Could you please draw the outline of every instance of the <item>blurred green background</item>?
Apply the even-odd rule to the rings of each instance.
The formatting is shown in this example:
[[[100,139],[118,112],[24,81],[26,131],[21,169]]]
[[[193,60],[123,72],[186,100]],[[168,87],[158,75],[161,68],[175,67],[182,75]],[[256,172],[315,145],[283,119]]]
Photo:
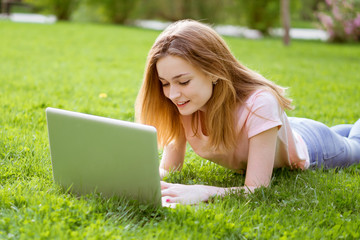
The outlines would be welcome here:
[[[100,22],[128,23],[136,19],[154,19],[164,21],[175,21],[180,19],[189,18],[200,20],[207,22],[221,24],[231,24],[247,26],[256,29],[266,30],[267,27],[279,26],[280,0],[258,0],[254,1],[240,0],[174,0],[84,0],[19,0],[10,2],[21,2],[24,4],[13,4],[10,11],[15,12],[55,14],[61,20]],[[292,21],[296,26],[305,27],[313,27],[313,23],[317,21],[314,13],[325,4],[323,0],[304,0],[300,1],[291,1],[291,13]],[[10,0],[1,0],[4,2]]]
[[[269,35],[270,29],[282,27],[282,9],[286,9],[290,16],[290,24],[292,28],[320,28],[327,31],[330,36],[329,40],[339,42],[360,41],[360,0],[304,0],[300,1],[282,0],[188,0],[68,0],[1,0],[1,10],[2,14],[19,13],[31,13],[52,14],[56,16],[58,20],[65,21],[128,24],[132,25],[138,19],[154,20],[168,22],[189,18],[217,25],[239,25],[260,31],[264,35]],[[284,2],[288,2],[288,7],[282,7]]]

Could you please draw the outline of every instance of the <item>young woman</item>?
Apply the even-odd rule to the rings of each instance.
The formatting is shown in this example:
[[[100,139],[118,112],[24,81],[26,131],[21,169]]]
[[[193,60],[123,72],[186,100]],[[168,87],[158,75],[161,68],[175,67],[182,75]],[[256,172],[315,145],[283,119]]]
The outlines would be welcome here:
[[[149,53],[143,83],[139,92],[136,104],[136,114],[139,122],[157,127],[159,145],[164,147],[160,168],[161,178],[171,171],[181,170],[184,160],[187,142],[198,155],[225,167],[241,173],[246,171],[245,183],[243,189],[247,192],[261,186],[269,186],[273,169],[282,167],[306,169],[310,167],[343,167],[360,162],[360,119],[353,125],[341,125],[329,130],[324,124],[308,119],[288,118],[283,109],[292,109],[291,100],[285,97],[285,89],[266,79],[262,76],[240,64],[232,54],[223,39],[210,26],[191,20],[183,20],[172,24],[157,38]],[[221,188],[212,186],[171,184],[161,181],[163,202],[170,204],[182,203],[191,204],[208,200],[210,196],[221,195],[240,188]]]

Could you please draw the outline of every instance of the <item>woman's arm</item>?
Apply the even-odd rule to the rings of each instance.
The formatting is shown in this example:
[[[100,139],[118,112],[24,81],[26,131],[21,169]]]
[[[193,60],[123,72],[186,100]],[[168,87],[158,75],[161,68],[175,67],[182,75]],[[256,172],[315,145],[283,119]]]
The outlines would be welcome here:
[[[161,182],[163,200],[163,204],[172,206],[173,203],[194,204],[202,201],[206,201],[212,196],[223,196],[232,191],[238,191],[243,189],[246,193],[251,192],[255,189],[262,186],[268,187],[271,179],[274,164],[278,127],[274,127],[251,138],[249,144],[249,152],[246,175],[244,187],[221,188],[212,186],[198,185],[191,185],[173,184]]]
[[[245,186],[253,187],[268,186],[270,182],[272,175],[274,164],[277,139],[278,127],[274,127],[255,136],[250,138],[249,147],[249,153],[247,165],[246,175],[245,182]]]
[[[186,137],[182,137],[176,141],[171,142],[170,144],[164,147],[162,158],[159,169],[161,179],[166,176],[169,172],[170,171],[178,171],[182,169],[183,164],[185,155],[186,147]]]

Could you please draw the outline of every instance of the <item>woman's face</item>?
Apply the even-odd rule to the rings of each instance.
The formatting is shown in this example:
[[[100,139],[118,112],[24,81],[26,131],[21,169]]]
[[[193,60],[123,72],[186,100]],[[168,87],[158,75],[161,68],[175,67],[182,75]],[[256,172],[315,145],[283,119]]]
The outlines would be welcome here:
[[[209,76],[208,76],[198,68],[194,66],[180,57],[169,55],[160,59],[159,59],[156,65],[159,78],[163,88],[164,95],[172,101],[177,107],[181,115],[190,115],[199,110],[206,111],[206,104],[212,95],[213,89],[213,85]]]

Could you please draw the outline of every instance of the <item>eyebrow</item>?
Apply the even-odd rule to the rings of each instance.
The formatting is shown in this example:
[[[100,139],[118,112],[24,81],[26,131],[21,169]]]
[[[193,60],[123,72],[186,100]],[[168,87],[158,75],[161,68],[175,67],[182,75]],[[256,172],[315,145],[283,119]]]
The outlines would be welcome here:
[[[172,80],[174,80],[182,77],[191,74],[189,73],[183,73],[178,75],[177,75],[173,77],[172,76]],[[161,80],[165,80],[166,81],[165,79],[159,76],[160,81]]]

